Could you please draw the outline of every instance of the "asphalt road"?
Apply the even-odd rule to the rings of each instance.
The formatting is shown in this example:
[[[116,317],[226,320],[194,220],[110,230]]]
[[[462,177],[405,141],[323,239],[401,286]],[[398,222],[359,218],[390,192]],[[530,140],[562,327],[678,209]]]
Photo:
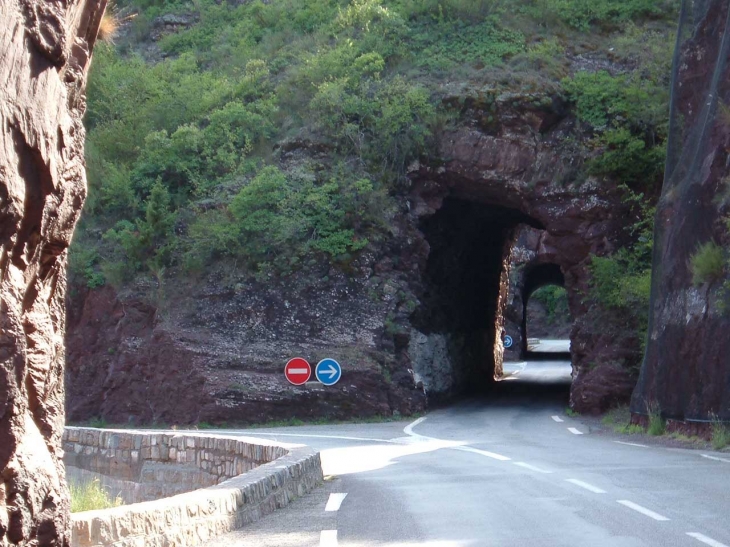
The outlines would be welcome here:
[[[604,547],[673,546],[730,546],[730,458],[728,454],[627,444],[632,439],[594,434],[583,422],[565,415],[570,365],[553,362],[526,363],[512,380],[501,382],[491,395],[432,412],[413,422],[245,430],[247,435],[310,445],[321,451],[325,474],[329,476],[323,487],[249,527],[215,540],[209,546],[286,547],[380,546],[397,547],[556,546]],[[243,432],[226,431],[220,433],[235,435]]]

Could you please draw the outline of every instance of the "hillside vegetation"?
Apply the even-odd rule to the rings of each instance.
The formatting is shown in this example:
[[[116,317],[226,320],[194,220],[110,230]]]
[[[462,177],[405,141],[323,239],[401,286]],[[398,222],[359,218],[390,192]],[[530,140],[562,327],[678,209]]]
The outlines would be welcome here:
[[[108,283],[120,288],[141,277],[163,278],[201,273],[211,261],[228,259],[258,278],[291,273],[308,261],[346,263],[356,252],[387,240],[409,162],[434,154],[434,142],[448,125],[459,123],[460,110],[441,101],[446,89],[461,86],[486,90],[562,96],[572,103],[578,121],[575,138],[589,159],[585,174],[625,184],[627,199],[634,201],[633,240],[639,243],[595,264],[596,294],[609,307],[629,306],[619,294],[627,287],[646,298],[650,248],[650,196],[656,195],[664,160],[669,80],[676,2],[655,0],[282,0],[235,3],[126,0],[116,6],[119,19],[128,18],[115,42],[98,46],[90,79],[86,120],[89,197],[71,257],[74,279],[93,288]],[[177,13],[194,21],[152,42],[150,38],[157,17]],[[280,162],[281,151],[295,155],[296,161]]]

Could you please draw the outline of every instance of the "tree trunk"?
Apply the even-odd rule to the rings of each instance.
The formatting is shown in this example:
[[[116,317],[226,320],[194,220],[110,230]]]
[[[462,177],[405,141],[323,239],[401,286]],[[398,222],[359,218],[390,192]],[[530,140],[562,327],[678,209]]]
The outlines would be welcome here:
[[[64,341],[67,249],[86,194],[83,147],[85,133],[81,121],[85,107],[84,89],[91,52],[107,0],[0,0],[0,471],[0,545],[68,546],[69,501],[62,458],[61,439],[64,422]]]
[[[727,219],[730,205],[730,64],[730,0],[683,0],[673,75],[669,148],[665,179],[656,219],[653,281],[648,344],[639,380],[633,396],[631,409],[636,414],[647,414],[649,407],[659,411],[666,417],[688,421],[707,422],[715,416],[730,421],[730,312],[728,308],[727,251],[730,247]],[[711,242],[716,250],[723,248],[725,264],[714,268],[693,280],[693,261],[699,247]]]

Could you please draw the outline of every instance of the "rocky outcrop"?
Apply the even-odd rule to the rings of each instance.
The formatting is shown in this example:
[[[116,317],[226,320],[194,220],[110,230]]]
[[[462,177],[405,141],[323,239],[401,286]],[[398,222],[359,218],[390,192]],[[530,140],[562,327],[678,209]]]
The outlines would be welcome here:
[[[633,396],[631,408],[634,413],[645,415],[650,407],[659,410],[668,418],[690,421],[709,421],[715,415],[730,421],[730,337],[730,318],[727,307],[727,269],[718,268],[693,281],[692,260],[700,246],[711,242],[727,250],[730,246],[730,227],[726,224],[730,206],[725,188],[730,172],[730,118],[727,114],[730,101],[730,41],[730,2],[726,0],[711,0],[707,2],[685,1],[680,28],[680,46],[675,57],[671,129],[666,176],[656,218],[655,258],[648,346],[639,381]]]
[[[9,0],[0,4],[0,128],[0,545],[36,545],[55,546],[68,545],[69,502],[61,459],[61,437],[64,423],[63,384],[67,248],[86,193],[83,148],[85,131],[81,122],[85,106],[84,87],[92,49],[106,2],[102,0],[57,1]]]
[[[528,225],[540,230],[539,257],[535,265],[550,264],[558,267],[563,278],[574,323],[571,335],[571,348],[574,371],[571,405],[582,413],[599,411],[618,399],[627,398],[633,385],[630,369],[614,365],[623,361],[618,357],[623,350],[620,345],[606,342],[603,329],[596,327],[584,295],[588,293],[590,281],[589,263],[593,255],[602,256],[613,252],[625,242],[624,221],[625,208],[619,191],[614,184],[590,177],[582,179],[576,177],[586,157],[579,151],[571,147],[569,138],[575,121],[557,96],[553,97],[508,94],[497,96],[482,93],[453,103],[463,104],[463,114],[471,123],[448,132],[441,138],[439,154],[443,160],[436,165],[422,165],[414,169],[411,212],[417,217],[437,217],[444,204],[455,199],[490,208],[492,219],[501,215],[507,254],[518,225]],[[488,343],[500,347],[500,307],[495,302],[487,312],[493,318],[485,333]],[[588,374],[600,362],[610,362],[615,373],[608,382],[593,382],[594,374]],[[503,254],[494,265],[503,272],[510,262]],[[499,355],[496,355],[487,372],[499,373]],[[423,291],[434,292],[427,279]]]
[[[489,389],[502,367],[504,317],[513,303],[509,279],[516,236],[526,225],[536,236],[533,255],[524,263],[536,269],[523,281],[536,287],[557,276],[567,289],[574,325],[571,333],[574,368],[573,406],[581,411],[596,411],[629,396],[634,378],[623,357],[627,340],[609,341],[610,331],[596,322],[584,297],[589,287],[589,265],[592,255],[608,255],[625,242],[623,196],[611,181],[578,177],[586,152],[574,145],[575,119],[557,94],[504,94],[474,89],[443,97],[446,105],[459,105],[462,123],[440,135],[435,155],[409,167],[410,187],[399,196],[400,209],[390,219],[391,238],[370,246],[346,263],[333,266],[314,257],[289,276],[252,275],[230,262],[210,263],[201,279],[134,287],[119,295],[109,288],[93,290],[74,299],[68,341],[68,414],[76,422],[100,417],[112,423],[262,422],[281,419],[346,418],[422,411],[427,400],[436,401],[472,390]],[[282,371],[287,360],[298,355],[314,363],[327,356],[343,364],[343,379],[333,387],[288,385]],[[300,157],[324,152],[304,143],[281,146],[279,160],[283,169]]]

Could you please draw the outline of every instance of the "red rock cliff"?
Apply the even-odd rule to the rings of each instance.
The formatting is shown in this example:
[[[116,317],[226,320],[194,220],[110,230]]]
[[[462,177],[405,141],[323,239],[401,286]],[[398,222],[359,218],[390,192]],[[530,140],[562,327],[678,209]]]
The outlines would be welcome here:
[[[61,436],[64,423],[64,385],[63,380],[67,249],[85,197],[86,189],[83,149],[85,132],[81,122],[85,106],[84,88],[92,49],[106,2],[102,0],[3,0],[0,4],[0,152],[0,470],[0,545],[68,545],[69,501],[61,458]]]
[[[704,3],[685,0],[679,31],[678,47],[675,59],[671,130],[667,168],[656,220],[655,261],[648,346],[639,381],[632,400],[632,412],[646,415],[648,405],[660,409],[666,417],[690,421],[707,421],[715,415],[730,421],[730,314],[727,309],[727,271],[715,275],[693,276],[692,262],[700,245],[713,244],[726,250],[730,245],[727,222],[729,201],[724,195],[730,169],[730,119],[727,115],[727,106],[730,102],[730,0],[710,0]]]

